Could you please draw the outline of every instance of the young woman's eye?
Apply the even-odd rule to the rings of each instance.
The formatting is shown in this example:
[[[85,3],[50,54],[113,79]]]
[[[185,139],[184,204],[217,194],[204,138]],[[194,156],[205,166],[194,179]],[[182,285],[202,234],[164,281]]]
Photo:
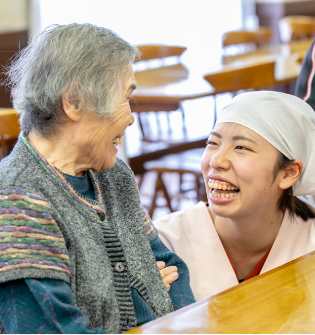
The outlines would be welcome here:
[[[247,150],[251,151],[252,150],[247,147],[243,146],[237,146],[236,149],[243,150]]]
[[[206,142],[207,147],[209,145],[216,145],[218,144],[212,141],[208,140]]]

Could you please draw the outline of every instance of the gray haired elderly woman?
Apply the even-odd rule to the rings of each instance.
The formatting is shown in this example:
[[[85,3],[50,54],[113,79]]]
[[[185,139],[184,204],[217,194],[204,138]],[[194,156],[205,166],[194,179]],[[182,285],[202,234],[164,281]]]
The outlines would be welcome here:
[[[13,94],[14,107],[21,115],[21,133],[17,144],[11,154],[0,162],[0,328],[8,333],[119,333],[171,312],[195,301],[189,286],[188,270],[183,261],[165,247],[141,204],[133,173],[124,162],[116,158],[116,145],[120,142],[126,128],[135,122],[130,110],[129,99],[136,86],[131,65],[137,54],[136,49],[109,30],[88,24],[72,24],[67,26],[53,26],[41,33],[19,56],[8,71]]]

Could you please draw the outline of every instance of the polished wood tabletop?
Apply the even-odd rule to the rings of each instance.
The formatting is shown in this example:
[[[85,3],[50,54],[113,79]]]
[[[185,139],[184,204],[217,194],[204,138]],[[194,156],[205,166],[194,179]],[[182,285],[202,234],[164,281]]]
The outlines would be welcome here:
[[[182,309],[136,328],[128,332],[132,334],[159,333],[257,333],[279,333],[283,334],[302,333],[315,333],[315,252],[306,255],[259,276],[253,278],[217,295],[186,307]]]

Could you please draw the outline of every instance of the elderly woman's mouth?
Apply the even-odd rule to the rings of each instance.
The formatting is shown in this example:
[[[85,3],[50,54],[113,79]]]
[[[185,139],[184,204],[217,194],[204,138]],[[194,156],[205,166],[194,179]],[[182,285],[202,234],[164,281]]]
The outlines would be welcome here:
[[[119,143],[120,145],[122,142],[122,136],[119,136],[115,137],[112,141],[112,142],[115,148]]]
[[[208,186],[210,187],[210,191],[211,195],[216,197],[227,198],[235,196],[235,195],[240,191],[239,188],[234,185],[230,183],[219,180],[209,179],[208,182]]]

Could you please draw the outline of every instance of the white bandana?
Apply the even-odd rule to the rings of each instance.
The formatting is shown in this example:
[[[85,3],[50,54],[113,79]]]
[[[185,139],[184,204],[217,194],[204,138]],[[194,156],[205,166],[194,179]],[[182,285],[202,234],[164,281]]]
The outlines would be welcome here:
[[[227,122],[237,123],[246,127],[254,131],[269,142],[289,159],[300,159],[303,164],[303,170],[299,179],[293,186],[293,194],[296,196],[315,195],[315,112],[306,102],[294,96],[283,93],[270,91],[258,91],[245,93],[238,95],[226,106],[222,110],[216,123],[216,125]]]

